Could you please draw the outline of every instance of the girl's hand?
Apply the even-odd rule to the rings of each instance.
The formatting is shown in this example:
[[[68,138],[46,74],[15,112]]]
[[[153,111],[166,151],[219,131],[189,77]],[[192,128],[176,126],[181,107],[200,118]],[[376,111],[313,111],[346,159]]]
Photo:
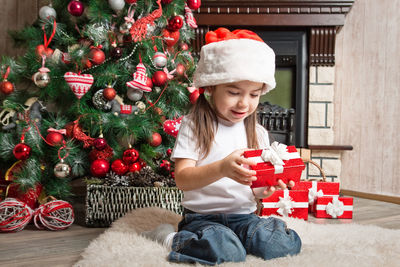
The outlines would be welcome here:
[[[220,166],[220,170],[223,177],[228,177],[244,185],[251,185],[253,180],[254,182],[257,178],[255,177],[256,171],[248,169],[242,166],[242,164],[249,165],[255,165],[256,163],[252,160],[243,157],[243,152],[249,149],[241,149],[233,152],[225,158],[221,160]]]
[[[286,185],[280,178],[278,181],[278,185],[276,186],[266,187],[252,188],[254,196],[259,199],[263,199],[268,197],[272,195],[276,190],[277,188],[283,190],[287,188],[288,187],[292,187],[296,184],[292,181],[288,181],[290,182]]]

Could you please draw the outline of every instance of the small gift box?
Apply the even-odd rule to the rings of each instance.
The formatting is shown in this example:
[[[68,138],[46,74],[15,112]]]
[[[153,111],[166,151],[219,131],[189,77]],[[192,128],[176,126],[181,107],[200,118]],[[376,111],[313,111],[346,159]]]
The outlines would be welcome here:
[[[308,191],[308,197],[310,212],[314,212],[314,208],[315,206],[313,205],[317,197],[328,196],[332,196],[339,195],[339,183],[337,182],[315,181],[301,181],[297,183],[296,183],[294,187],[290,188],[293,190],[304,190]]]
[[[329,197],[325,196],[323,197],[318,197],[314,203],[315,209],[315,217],[320,218],[331,218],[348,219],[352,219],[353,209],[353,197],[345,197],[333,196]]]
[[[308,219],[308,192],[304,190],[278,190],[273,193],[270,197],[263,199],[262,204],[263,209],[261,215],[263,216],[276,215],[299,218],[306,220]]]
[[[285,184],[292,180],[297,183],[300,180],[301,174],[305,167],[305,166],[299,154],[294,146],[287,146],[274,141],[271,146],[265,149],[251,150],[244,152],[244,157],[254,160],[257,164],[255,165],[249,166],[249,168],[256,171],[257,180],[252,183],[252,188],[278,185],[277,182],[280,178]]]

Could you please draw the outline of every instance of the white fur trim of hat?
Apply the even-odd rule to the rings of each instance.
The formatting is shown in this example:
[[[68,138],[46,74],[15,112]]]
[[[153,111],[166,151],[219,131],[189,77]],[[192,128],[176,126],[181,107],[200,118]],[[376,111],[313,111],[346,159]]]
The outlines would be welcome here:
[[[275,53],[266,43],[250,39],[232,39],[223,41],[215,42],[205,45],[201,48],[200,59],[194,75],[194,86],[198,88],[203,87],[248,80],[249,81],[265,83],[261,94],[264,94],[273,89],[276,85],[274,74],[275,74]]]

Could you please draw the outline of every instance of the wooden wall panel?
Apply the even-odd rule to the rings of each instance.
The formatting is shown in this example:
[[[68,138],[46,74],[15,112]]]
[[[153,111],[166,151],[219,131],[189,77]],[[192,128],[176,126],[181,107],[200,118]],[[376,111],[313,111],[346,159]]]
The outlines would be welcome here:
[[[346,18],[345,25],[337,35],[336,50],[335,117],[335,143],[352,144],[355,150],[343,153],[342,166],[342,189],[378,194],[400,196],[400,177],[399,173],[400,157],[398,149],[400,145],[400,122],[398,118],[400,104],[399,88],[400,80],[400,46],[400,15],[398,11],[400,7],[400,0],[385,1],[363,0],[357,0]]]
[[[36,20],[38,12],[38,0],[0,0],[0,6],[2,7],[0,10],[0,55],[15,55],[23,53],[23,49],[14,49],[12,41],[8,34],[8,30],[13,30],[22,29],[26,24],[30,24]]]

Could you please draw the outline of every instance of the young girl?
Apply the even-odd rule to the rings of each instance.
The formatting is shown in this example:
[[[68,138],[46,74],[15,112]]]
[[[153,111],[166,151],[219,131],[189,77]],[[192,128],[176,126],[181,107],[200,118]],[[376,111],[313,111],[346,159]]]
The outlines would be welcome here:
[[[283,221],[275,218],[261,218],[256,215],[256,198],[264,198],[274,191],[274,187],[253,190],[249,187],[256,178],[255,171],[247,169],[242,165],[255,165],[252,161],[243,157],[243,152],[248,149],[263,148],[269,146],[268,132],[256,122],[256,110],[261,95],[274,88],[275,54],[255,33],[245,30],[231,31],[221,28],[213,32],[208,32],[206,36],[206,45],[202,47],[199,64],[194,76],[195,87],[206,89],[198,99],[191,112],[183,119],[171,158],[175,163],[175,177],[177,186],[185,192],[182,204],[185,209],[183,218],[176,234],[172,225],[162,225],[144,235],[164,244],[172,249],[168,259],[174,262],[198,263],[212,265],[230,261],[244,261],[247,253],[266,259],[270,259],[299,253],[301,246],[301,240],[295,231],[288,229]],[[279,180],[279,187],[287,188],[283,182]]]

